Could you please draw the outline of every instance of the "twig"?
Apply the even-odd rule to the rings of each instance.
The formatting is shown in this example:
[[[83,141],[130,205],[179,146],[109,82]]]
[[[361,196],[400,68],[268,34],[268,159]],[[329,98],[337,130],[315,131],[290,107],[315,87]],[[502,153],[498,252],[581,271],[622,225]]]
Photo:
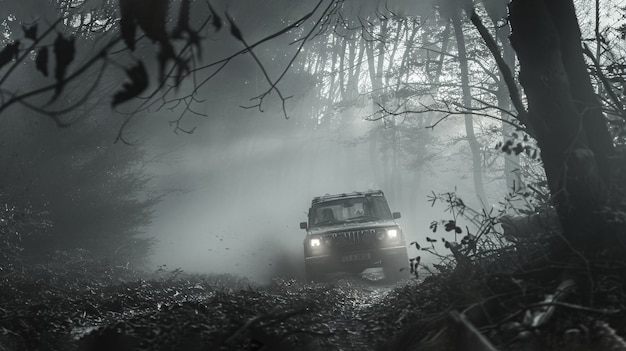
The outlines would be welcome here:
[[[543,301],[545,302],[536,303],[529,306],[530,308],[545,307],[563,307],[571,309],[576,310],[601,314],[607,315],[620,313],[624,312],[622,310],[614,309],[598,309],[569,303],[557,301]]]
[[[621,117],[626,120],[626,116],[623,104],[622,103],[615,93],[613,88],[604,74],[597,59],[596,59],[586,43],[583,46],[583,51],[586,55],[593,63],[596,69],[597,74],[601,81],[604,86],[607,93],[610,97],[612,101],[616,106],[618,110],[620,118]]]
[[[479,32],[493,56],[507,86],[511,100],[518,113],[516,118],[527,127],[527,133],[535,138],[535,134],[529,123],[527,112],[516,84],[513,75],[511,68],[506,64],[499,51],[496,42],[482,22],[482,21],[474,9],[470,15],[470,19]]]

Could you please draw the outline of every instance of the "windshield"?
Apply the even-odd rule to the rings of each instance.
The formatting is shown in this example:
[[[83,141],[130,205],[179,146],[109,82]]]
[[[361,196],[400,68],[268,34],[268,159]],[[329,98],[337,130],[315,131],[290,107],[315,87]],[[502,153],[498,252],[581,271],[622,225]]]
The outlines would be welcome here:
[[[368,196],[361,197],[341,199],[314,204],[311,209],[309,215],[309,221],[310,227],[315,227],[353,222],[361,222],[381,220],[389,220],[393,218],[385,198],[381,196]]]

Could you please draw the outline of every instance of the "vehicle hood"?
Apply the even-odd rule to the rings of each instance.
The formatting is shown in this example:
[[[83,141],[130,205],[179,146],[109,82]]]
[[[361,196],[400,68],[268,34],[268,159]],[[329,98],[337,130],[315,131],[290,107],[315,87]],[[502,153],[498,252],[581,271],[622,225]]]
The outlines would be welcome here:
[[[309,234],[323,234],[329,232],[336,232],[367,229],[383,227],[399,226],[394,220],[378,220],[380,221],[361,222],[343,223],[324,226],[314,228],[310,228],[308,231]]]

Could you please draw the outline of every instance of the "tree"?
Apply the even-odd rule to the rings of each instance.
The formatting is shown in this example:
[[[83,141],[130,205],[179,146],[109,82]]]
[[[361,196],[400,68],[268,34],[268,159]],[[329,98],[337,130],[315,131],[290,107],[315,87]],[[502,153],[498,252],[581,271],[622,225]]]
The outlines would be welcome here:
[[[481,156],[481,146],[477,139],[475,133],[472,113],[467,112],[464,117],[465,119],[465,126],[468,142],[472,157],[472,166],[474,187],[479,201],[483,207],[488,207],[488,204],[483,182],[483,170]],[[461,85],[464,107],[471,111],[472,100],[469,82],[468,58],[467,56],[465,38],[462,30],[461,23],[458,11],[453,11],[451,15],[451,20],[453,25],[459,59],[461,75]]]
[[[28,112],[22,109],[21,118],[5,119],[2,134],[2,148],[11,151],[0,155],[0,175],[4,182],[0,191],[4,202],[11,208],[17,208],[45,219],[45,224],[21,231],[21,244],[25,255],[29,257],[45,257],[52,254],[57,250],[70,251],[78,248],[87,250],[96,258],[108,257],[110,262],[140,264],[148,257],[153,240],[142,232],[150,222],[152,209],[161,200],[161,195],[147,193],[146,185],[151,179],[146,175],[144,151],[138,146],[126,147],[110,143],[118,127],[96,117],[99,113],[82,118],[80,124],[69,128],[59,129],[50,123],[38,123],[37,118],[29,118]]]
[[[612,247],[618,237],[612,237],[607,227],[607,216],[614,193],[610,193],[611,184],[617,179],[612,179],[611,158],[615,157],[612,139],[607,127],[600,102],[595,94],[583,55],[579,28],[572,0],[555,1],[516,1],[511,4],[510,17],[512,32],[511,40],[520,62],[520,80],[528,100],[528,123],[536,133],[549,186],[566,238],[575,250],[595,255],[605,248]]]
[[[578,24],[573,2],[568,0],[550,1],[515,1],[511,2],[509,19],[512,29],[511,42],[516,52],[520,65],[519,81],[524,89],[528,108],[524,107],[513,79],[511,68],[507,67],[497,51],[493,39],[487,33],[475,10],[471,10],[470,15],[472,21],[479,30],[497,59],[501,70],[506,79],[510,94],[518,112],[517,119],[526,125],[538,142],[552,200],[563,230],[562,239],[552,248],[552,258],[569,264],[571,268],[587,267],[585,271],[601,269],[594,264],[599,259],[621,260],[625,248],[621,243],[626,229],[620,215],[623,211],[622,199],[623,179],[622,166],[617,161],[624,157],[614,148],[613,138],[609,131],[601,102],[595,94],[587,64],[584,59],[580,28]],[[592,288],[587,282],[594,277],[587,275],[583,278],[574,274],[575,278],[583,280],[580,285],[588,298]]]

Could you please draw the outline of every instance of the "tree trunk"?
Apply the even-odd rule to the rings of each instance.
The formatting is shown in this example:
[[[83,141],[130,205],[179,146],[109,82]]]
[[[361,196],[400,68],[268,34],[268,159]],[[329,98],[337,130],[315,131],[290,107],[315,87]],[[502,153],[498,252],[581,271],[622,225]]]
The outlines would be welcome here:
[[[613,146],[591,85],[589,74],[584,65],[580,43],[580,33],[572,0],[514,0],[510,7],[510,21],[512,28],[511,42],[517,54],[520,65],[520,81],[526,93],[528,104],[528,122],[535,131],[549,186],[568,244],[563,246],[564,250],[572,248],[580,252],[592,254],[609,245],[602,214],[609,197],[607,189],[608,164],[607,159],[612,153]]]
[[[465,121],[466,133],[472,157],[472,165],[474,186],[479,203],[483,208],[488,204],[483,182],[481,148],[480,144],[476,138],[474,131],[473,120],[473,116],[468,111],[465,115]],[[461,26],[460,17],[457,12],[452,19],[457,45],[461,75],[462,86],[463,104],[466,109],[470,109],[472,101],[469,84],[469,74],[464,35]]]
[[[497,97],[498,107],[501,111],[500,116],[502,120],[502,128],[503,142],[507,141],[515,131],[513,126],[506,121],[511,121],[512,117],[506,112],[512,110],[512,105],[510,99],[508,88],[502,74],[500,74],[500,80],[498,83]],[[507,190],[511,192],[516,192],[524,187],[520,166],[520,156],[512,153],[510,154],[504,154],[504,174],[506,182]],[[508,38],[510,34],[510,28],[509,24],[497,28],[499,18],[491,17],[492,22],[496,28],[496,36],[501,45],[502,51],[502,57],[506,65],[513,71],[515,66],[515,54]]]

